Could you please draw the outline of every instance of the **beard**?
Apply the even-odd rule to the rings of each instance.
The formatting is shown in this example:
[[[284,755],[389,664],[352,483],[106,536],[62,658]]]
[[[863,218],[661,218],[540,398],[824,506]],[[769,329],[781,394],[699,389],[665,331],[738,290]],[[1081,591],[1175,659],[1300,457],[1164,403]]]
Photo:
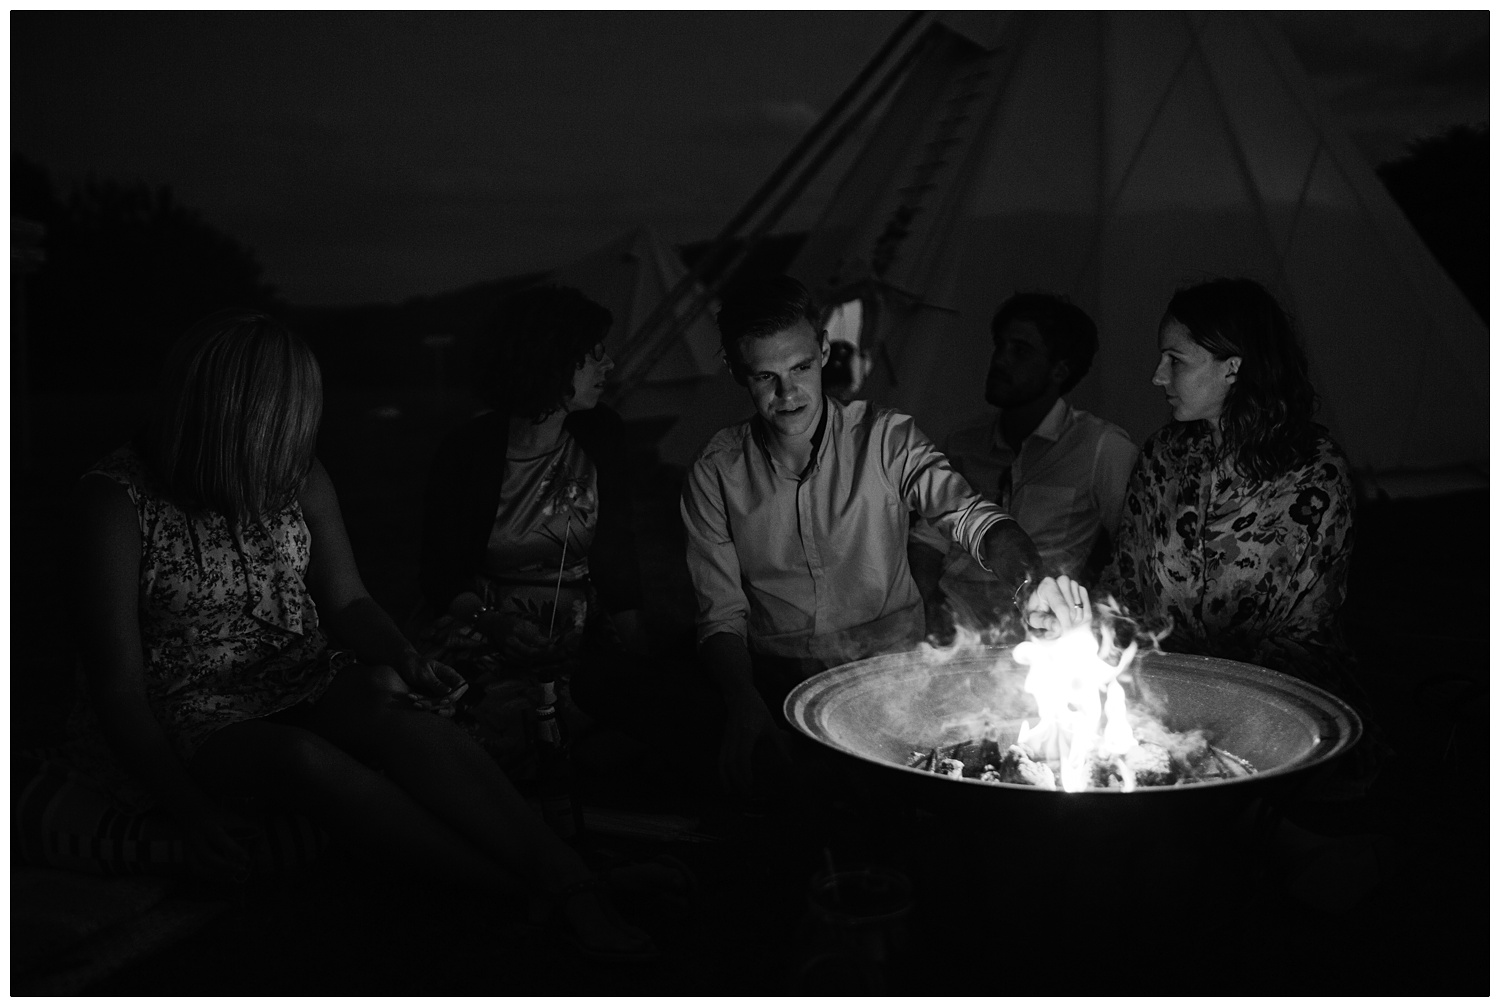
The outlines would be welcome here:
[[[1038,382],[1015,384],[1009,380],[992,374],[987,378],[985,390],[985,399],[988,404],[1001,409],[1020,407],[1052,395],[1052,389],[1049,382]]]

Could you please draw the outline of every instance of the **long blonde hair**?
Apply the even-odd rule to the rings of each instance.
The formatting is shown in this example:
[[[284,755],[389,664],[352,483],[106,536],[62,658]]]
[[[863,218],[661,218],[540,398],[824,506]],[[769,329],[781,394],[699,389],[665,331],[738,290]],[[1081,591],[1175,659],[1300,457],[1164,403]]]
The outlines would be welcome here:
[[[139,444],[149,467],[180,506],[217,511],[234,524],[264,520],[290,504],[302,487],[312,464],[323,402],[320,369],[308,345],[278,321],[262,313],[233,309],[214,314],[196,323],[170,351]]]

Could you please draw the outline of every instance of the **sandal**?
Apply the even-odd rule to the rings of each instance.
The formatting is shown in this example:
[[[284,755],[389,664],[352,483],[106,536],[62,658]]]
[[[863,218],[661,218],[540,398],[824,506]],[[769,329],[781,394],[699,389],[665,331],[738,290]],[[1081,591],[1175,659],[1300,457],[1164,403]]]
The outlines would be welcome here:
[[[655,961],[661,957],[661,952],[651,937],[623,920],[608,899],[606,883],[596,876],[565,886],[552,900],[555,922],[564,939],[582,956],[596,962],[612,964]],[[636,931],[640,936],[631,944],[618,947],[605,947],[587,943],[569,918],[567,912],[568,905],[575,899],[584,895],[594,896],[605,918],[620,930],[625,932]]]

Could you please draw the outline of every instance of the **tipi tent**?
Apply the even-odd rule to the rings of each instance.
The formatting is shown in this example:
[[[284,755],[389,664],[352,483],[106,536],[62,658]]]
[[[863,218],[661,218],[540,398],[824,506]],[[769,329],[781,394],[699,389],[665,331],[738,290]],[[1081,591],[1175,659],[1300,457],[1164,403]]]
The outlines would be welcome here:
[[[625,346],[631,335],[639,331],[654,308],[688,275],[679,254],[650,227],[638,227],[600,249],[546,275],[543,281],[575,287],[609,309],[614,314],[614,323],[604,345],[616,362],[616,375],[632,377],[629,393],[611,404],[629,421],[676,417],[689,409],[692,392],[722,367],[717,330],[710,314],[701,314],[685,323],[667,345],[661,344],[670,332],[667,326],[657,326],[647,338]]]
[[[858,301],[869,376],[859,394],[906,409],[937,439],[983,408],[982,387],[990,351],[988,323],[1001,300],[1018,289],[1064,292],[1096,319],[1102,343],[1091,372],[1070,398],[1143,439],[1168,419],[1160,392],[1150,384],[1159,316],[1176,287],[1214,275],[1249,275],[1270,287],[1293,312],[1303,336],[1328,424],[1368,486],[1441,488],[1456,479],[1488,480],[1488,329],[1433,259],[1366,162],[1339,130],[1273,24],[1257,13],[1117,12],[967,13],[935,19],[873,90],[862,111],[885,110],[791,268],[830,305]],[[709,418],[691,410],[667,436],[674,454],[690,453],[725,415],[724,397],[738,392],[721,374],[718,387],[698,392]]]
[[[832,302],[860,299],[867,322],[861,339],[873,366],[864,394],[903,407],[938,438],[978,408],[990,349],[988,322],[999,303],[1015,289],[1065,292],[1100,324],[1101,350],[1073,401],[1126,427],[1139,441],[1168,418],[1159,390],[1151,386],[1157,321],[1176,287],[1213,275],[1250,275],[1276,292],[1298,321],[1323,404],[1321,416],[1363,477],[1378,484],[1464,469],[1484,479],[1488,462],[1488,351],[1486,326],[1425,248],[1366,162],[1337,128],[1274,26],[1256,13],[1120,12],[1014,13],[933,24],[893,103],[793,266],[793,272]]]

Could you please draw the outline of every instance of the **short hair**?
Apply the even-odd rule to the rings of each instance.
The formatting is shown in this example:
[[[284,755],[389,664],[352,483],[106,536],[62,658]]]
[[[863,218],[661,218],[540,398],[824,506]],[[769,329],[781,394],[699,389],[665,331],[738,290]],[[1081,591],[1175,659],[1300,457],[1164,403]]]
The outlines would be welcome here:
[[[1225,449],[1242,475],[1259,480],[1273,479],[1301,463],[1311,452],[1321,429],[1313,420],[1318,400],[1309,376],[1308,362],[1298,342],[1291,317],[1260,283],[1246,278],[1217,278],[1178,290],[1170,301],[1161,323],[1174,320],[1185,326],[1193,340],[1220,361],[1236,355],[1242,361],[1230,386],[1220,418]]]
[[[237,525],[262,521],[290,505],[302,487],[312,466],[323,405],[321,371],[308,344],[269,314],[230,308],[196,322],[168,353],[154,398],[136,442],[149,468],[176,503],[190,510],[211,509]]]
[[[736,379],[743,377],[738,345],[741,339],[766,337],[788,329],[805,320],[811,324],[815,332],[821,330],[821,310],[813,296],[802,283],[790,276],[778,275],[753,281],[727,291],[722,299],[717,319],[723,353]]]
[[[605,340],[613,323],[613,313],[575,288],[549,284],[524,289],[505,297],[481,331],[487,363],[479,369],[478,393],[489,407],[506,410],[510,415],[538,420],[561,409],[573,392],[573,375],[591,351]]]
[[[1068,364],[1068,376],[1060,390],[1064,394],[1071,390],[1088,372],[1099,345],[1096,325],[1086,312],[1072,303],[1066,296],[1043,292],[1032,291],[1015,293],[999,307],[991,322],[992,339],[998,348],[1002,330],[1013,321],[1029,322],[1034,325],[1046,344],[1052,361],[1063,360]]]

